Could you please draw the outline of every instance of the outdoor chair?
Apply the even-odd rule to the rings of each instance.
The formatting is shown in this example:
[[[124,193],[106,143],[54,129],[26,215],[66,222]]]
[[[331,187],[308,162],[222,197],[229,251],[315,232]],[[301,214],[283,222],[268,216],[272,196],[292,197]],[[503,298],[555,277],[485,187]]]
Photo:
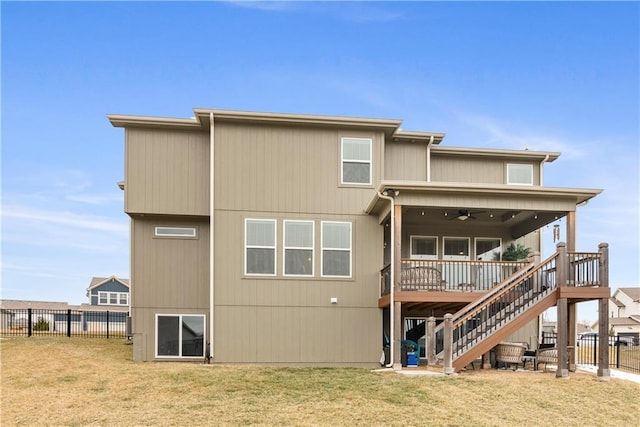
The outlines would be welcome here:
[[[508,366],[510,365],[514,366],[514,371],[523,361],[523,357],[527,346],[520,343],[502,342],[496,346],[496,361],[500,367],[500,362]]]
[[[549,363],[557,365],[558,361],[558,348],[538,348],[536,356],[536,371],[538,368],[540,363],[544,363],[544,369],[546,372],[546,365]]]

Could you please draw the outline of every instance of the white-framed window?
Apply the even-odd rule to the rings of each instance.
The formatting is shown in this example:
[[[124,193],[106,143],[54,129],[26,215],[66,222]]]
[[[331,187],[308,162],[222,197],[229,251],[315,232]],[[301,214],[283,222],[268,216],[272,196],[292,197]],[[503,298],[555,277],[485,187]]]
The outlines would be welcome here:
[[[475,239],[475,259],[479,261],[501,261],[501,248],[502,244],[500,238],[491,238],[479,237]]]
[[[197,238],[197,229],[194,227],[175,227],[159,226],[155,226],[155,236],[158,237],[188,238]]]
[[[156,314],[156,358],[163,358],[190,357],[204,357],[205,353],[205,316],[194,314]]]
[[[416,236],[412,235],[410,238],[410,259],[438,260],[438,238],[433,236]]]
[[[321,239],[322,277],[351,277],[352,259],[352,231],[350,222],[337,222],[321,221]]]
[[[470,252],[469,253],[470,239],[467,237],[443,237],[443,259],[448,260],[469,260]]]
[[[114,292],[98,291],[98,305],[121,305],[126,306],[129,304],[128,297],[129,299],[129,294],[125,292]]]
[[[277,227],[276,220],[262,219],[245,219],[245,275],[267,275],[272,276],[276,275],[276,233]]]
[[[372,182],[372,138],[367,138],[342,137],[341,142],[341,184],[370,185]]]
[[[507,184],[516,185],[533,185],[533,165],[529,164],[507,164]]]
[[[285,276],[313,276],[314,256],[314,221],[288,220],[283,220],[284,236],[284,244],[283,271]]]

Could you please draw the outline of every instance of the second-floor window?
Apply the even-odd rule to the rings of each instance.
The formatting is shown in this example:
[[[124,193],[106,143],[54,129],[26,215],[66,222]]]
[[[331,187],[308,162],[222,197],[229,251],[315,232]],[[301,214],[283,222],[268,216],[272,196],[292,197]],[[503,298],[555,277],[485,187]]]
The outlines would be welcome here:
[[[276,221],[263,219],[245,219],[245,274],[250,275],[276,275]]]
[[[371,185],[372,181],[372,139],[368,138],[362,138],[344,137],[341,141],[341,158],[342,162],[341,179],[341,184]]]
[[[533,185],[533,166],[530,164],[507,164],[507,183],[514,185]]]
[[[120,292],[104,292],[100,291],[98,294],[98,305],[120,305],[127,306],[129,302],[128,299],[128,293]]]

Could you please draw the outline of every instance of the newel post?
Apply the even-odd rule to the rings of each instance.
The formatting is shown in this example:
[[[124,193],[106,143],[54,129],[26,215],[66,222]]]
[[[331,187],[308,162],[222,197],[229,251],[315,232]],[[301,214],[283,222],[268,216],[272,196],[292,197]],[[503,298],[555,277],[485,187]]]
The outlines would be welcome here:
[[[452,365],[453,335],[453,316],[450,312],[444,315],[444,374],[452,374],[455,372]]]
[[[556,245],[558,256],[556,262],[556,282],[558,287],[566,286],[567,282],[568,259],[567,256],[566,243],[560,242]]]
[[[428,365],[436,365],[436,341],[435,326],[436,320],[434,316],[427,318],[426,330],[427,334],[426,339],[426,348],[425,350],[428,361]]]
[[[598,362],[597,377],[601,380],[608,380],[610,376],[609,361],[609,349],[608,345],[609,337],[609,326],[608,303],[608,298],[599,298],[598,311],[598,347]],[[602,242],[599,246],[600,259],[599,260],[599,278],[601,287],[609,287],[608,244]]]

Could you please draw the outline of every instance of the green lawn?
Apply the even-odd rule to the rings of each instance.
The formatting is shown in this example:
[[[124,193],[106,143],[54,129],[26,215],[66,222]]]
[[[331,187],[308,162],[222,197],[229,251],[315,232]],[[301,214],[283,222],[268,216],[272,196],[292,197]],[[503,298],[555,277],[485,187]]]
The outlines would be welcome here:
[[[300,425],[338,425],[529,426],[638,426],[640,410],[640,384],[613,379],[609,382],[600,382],[591,374],[572,373],[569,380],[556,379],[553,372],[515,372],[507,370],[466,371],[457,376],[408,378],[392,373],[373,373],[366,369],[308,368],[276,368],[252,366],[224,366],[189,363],[132,363],[131,345],[122,340],[33,337],[0,340],[2,396],[1,425]]]

